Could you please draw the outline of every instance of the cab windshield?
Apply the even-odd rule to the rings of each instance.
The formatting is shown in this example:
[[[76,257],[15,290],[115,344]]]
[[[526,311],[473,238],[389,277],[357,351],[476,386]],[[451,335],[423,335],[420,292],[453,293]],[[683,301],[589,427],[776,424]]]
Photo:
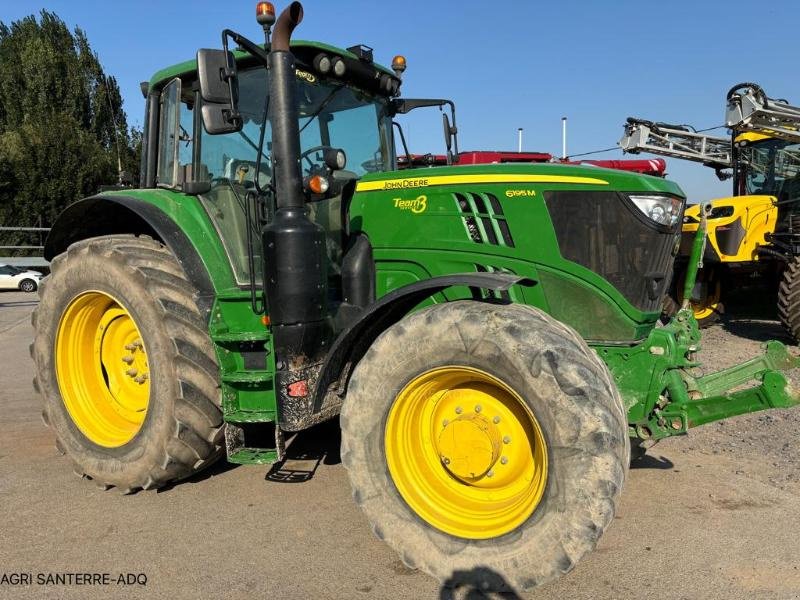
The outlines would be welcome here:
[[[769,139],[754,143],[742,149],[742,157],[744,166],[745,186],[745,192],[749,195],[761,194],[774,196],[780,201],[791,200],[800,198],[800,144],[776,139]]]
[[[211,189],[200,198],[219,231],[229,255],[238,283],[243,284],[249,281],[245,207],[249,190],[254,190],[257,170],[259,187],[266,190],[271,181],[271,129],[268,121],[265,126],[263,154],[257,166],[259,140],[265,120],[268,97],[268,73],[263,67],[239,71],[239,109],[244,121],[242,131],[220,135],[209,135],[203,129],[200,141],[200,177],[211,182]],[[303,177],[313,173],[323,165],[323,151],[327,146],[344,150],[347,157],[346,171],[353,177],[359,177],[369,172],[391,170],[395,160],[391,140],[391,123],[387,99],[371,95],[337,81],[329,81],[298,71],[296,96],[298,101],[301,151],[300,164]],[[337,273],[341,252],[341,197],[337,197],[309,204],[310,217],[325,228],[328,237],[329,271]],[[256,280],[260,279],[260,260],[256,259]]]
[[[389,142],[388,129],[391,125],[386,99],[372,96],[338,82],[321,80],[315,76],[298,72],[297,85],[301,135],[301,167],[304,175],[309,173],[312,166],[320,164],[322,147],[342,148],[347,156],[347,170],[359,176],[368,172],[389,170],[392,159]],[[211,181],[222,178],[251,181],[255,173],[259,137],[265,118],[265,104],[268,100],[268,72],[262,68],[256,68],[239,72],[239,109],[244,120],[242,132],[211,136],[203,131],[201,143],[201,162],[208,170]],[[270,179],[271,130],[267,122],[261,172],[264,182]]]

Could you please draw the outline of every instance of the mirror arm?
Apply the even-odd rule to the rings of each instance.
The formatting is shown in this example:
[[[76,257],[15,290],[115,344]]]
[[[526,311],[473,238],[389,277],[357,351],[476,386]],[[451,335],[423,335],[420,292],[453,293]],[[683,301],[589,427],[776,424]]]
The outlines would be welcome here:
[[[227,40],[229,37],[240,47],[256,58],[263,62],[266,66],[268,60],[269,52],[263,49],[247,38],[229,29],[225,29],[222,33],[223,48],[227,51],[228,49],[228,45]]]
[[[224,54],[226,61],[226,68],[223,74],[224,79],[228,84],[231,101],[229,110],[225,120],[233,124],[241,122],[241,116],[237,110],[234,93],[234,79],[235,67],[231,63],[231,54],[228,45],[228,35],[235,32],[225,29],[222,33],[222,38]]]
[[[411,167],[411,155],[406,143],[403,130],[399,123],[393,120],[392,123],[393,125],[398,131],[403,148],[405,152],[406,157],[409,162],[409,167]]]

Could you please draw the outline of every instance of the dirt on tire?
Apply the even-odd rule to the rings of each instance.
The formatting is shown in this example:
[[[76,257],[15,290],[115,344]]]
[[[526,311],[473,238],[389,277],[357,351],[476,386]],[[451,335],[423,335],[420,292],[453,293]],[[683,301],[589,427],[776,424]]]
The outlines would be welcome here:
[[[219,369],[206,325],[193,299],[193,288],[175,257],[165,246],[150,238],[130,236],[105,236],[77,242],[51,261],[51,273],[40,285],[40,304],[31,315],[36,334],[30,351],[37,369],[33,387],[41,394],[44,403],[42,418],[55,434],[57,449],[73,461],[75,472],[107,488],[113,486],[125,493],[161,487],[168,483],[187,477],[208,466],[221,456],[224,450],[222,414],[219,404]],[[72,300],[88,290],[97,290],[121,301],[138,326],[148,350],[150,369],[150,397],[142,427],[131,440],[119,447],[109,448],[96,445],[78,429],[61,399],[53,349],[64,310]]]

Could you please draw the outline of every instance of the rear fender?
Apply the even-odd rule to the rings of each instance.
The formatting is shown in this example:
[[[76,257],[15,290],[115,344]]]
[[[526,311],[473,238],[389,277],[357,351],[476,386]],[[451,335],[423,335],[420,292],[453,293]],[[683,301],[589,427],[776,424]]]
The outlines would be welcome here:
[[[44,246],[44,258],[51,260],[75,242],[92,237],[124,234],[147,235],[164,243],[176,256],[188,278],[199,292],[197,303],[204,316],[208,317],[215,297],[214,285],[205,264],[187,235],[175,221],[157,206],[135,198],[116,195],[98,195],[81,200],[70,205],[61,213],[52,227]]]

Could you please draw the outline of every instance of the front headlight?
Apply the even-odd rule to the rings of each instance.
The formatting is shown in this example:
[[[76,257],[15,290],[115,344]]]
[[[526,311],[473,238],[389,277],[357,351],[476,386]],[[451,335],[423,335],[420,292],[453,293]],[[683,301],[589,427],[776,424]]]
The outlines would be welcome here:
[[[629,195],[628,197],[643,214],[653,221],[663,226],[672,227],[677,224],[681,214],[681,209],[684,202],[680,199],[667,196],[651,195]]]

